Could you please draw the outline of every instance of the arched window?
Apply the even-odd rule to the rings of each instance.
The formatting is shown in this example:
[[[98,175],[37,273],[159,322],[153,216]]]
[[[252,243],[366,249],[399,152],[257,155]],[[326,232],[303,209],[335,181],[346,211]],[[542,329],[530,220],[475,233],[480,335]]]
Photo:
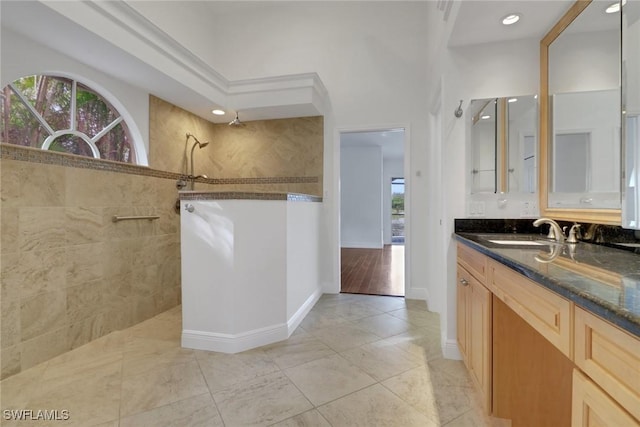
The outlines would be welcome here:
[[[131,163],[136,161],[130,133],[122,116],[107,100],[96,91],[75,80],[64,77],[41,75],[21,77],[4,88],[2,92],[0,142],[109,160]]]

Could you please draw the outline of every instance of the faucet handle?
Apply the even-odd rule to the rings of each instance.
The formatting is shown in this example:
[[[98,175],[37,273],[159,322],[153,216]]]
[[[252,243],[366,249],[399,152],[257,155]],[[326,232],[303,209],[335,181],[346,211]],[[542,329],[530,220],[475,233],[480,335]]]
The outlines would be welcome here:
[[[580,229],[581,225],[577,223],[573,224],[575,225],[572,225],[569,231],[569,235],[567,239],[567,243],[578,243],[578,237],[580,237]]]

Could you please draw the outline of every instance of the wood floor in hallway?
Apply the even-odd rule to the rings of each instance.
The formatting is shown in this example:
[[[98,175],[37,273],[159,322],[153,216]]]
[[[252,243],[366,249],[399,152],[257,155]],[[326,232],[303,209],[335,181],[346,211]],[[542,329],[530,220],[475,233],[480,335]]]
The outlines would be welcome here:
[[[386,245],[381,249],[347,248],[341,248],[341,292],[363,294],[398,296],[404,296],[404,245]]]

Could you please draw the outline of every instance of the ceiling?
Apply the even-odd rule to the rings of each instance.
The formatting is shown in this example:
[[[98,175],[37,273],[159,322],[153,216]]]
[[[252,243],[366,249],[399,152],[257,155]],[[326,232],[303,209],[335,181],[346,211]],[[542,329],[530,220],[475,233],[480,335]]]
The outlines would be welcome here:
[[[28,30],[29,36],[54,49],[66,46],[65,54],[99,69],[115,77],[132,84],[210,120],[211,101],[201,94],[189,89],[160,71],[149,66],[142,61],[58,14],[39,2],[2,1],[1,25],[23,34]],[[572,4],[574,0],[505,0],[501,1],[483,0],[461,0],[455,16],[449,43],[452,47],[526,38],[541,38]],[[522,13],[521,22],[509,27],[501,25],[500,18],[512,12]],[[229,13],[236,13],[238,8],[259,7],[255,2],[241,3],[229,4]],[[264,118],[252,111],[245,111],[244,120]],[[64,28],[66,31],[56,31],[51,28]],[[27,28],[19,23],[30,22]],[[230,120],[233,116],[220,119]]]
[[[492,1],[462,0],[455,20],[449,42],[451,47],[530,38],[541,39],[553,26],[575,1],[573,0],[516,0]],[[501,23],[502,18],[511,13],[518,13],[522,15],[519,22],[510,26],[506,26]]]
[[[403,159],[404,147],[404,129],[388,129],[390,130],[358,132],[349,132],[341,133],[340,138],[341,146],[379,146],[382,150],[383,159]]]

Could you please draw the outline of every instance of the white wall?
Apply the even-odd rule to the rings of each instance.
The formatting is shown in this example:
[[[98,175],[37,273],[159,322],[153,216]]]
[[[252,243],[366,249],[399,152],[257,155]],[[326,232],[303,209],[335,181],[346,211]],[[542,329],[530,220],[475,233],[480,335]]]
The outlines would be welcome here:
[[[428,12],[437,10],[434,2],[260,2],[190,2],[188,8],[181,2],[153,1],[140,1],[128,3],[230,80],[248,79],[295,73],[317,72],[328,91],[333,109],[333,136],[344,130],[404,128],[410,140],[406,150],[407,216],[418,219],[407,226],[408,235],[406,242],[408,273],[405,278],[407,297],[426,298],[427,259],[430,251],[427,246],[427,217],[432,213],[427,202],[429,182],[426,178],[428,172],[427,89],[428,55],[438,44],[427,37],[432,19]],[[325,254],[329,260],[331,274],[326,289],[333,292],[339,291],[339,178],[340,162],[339,139],[335,137],[325,156],[325,177],[330,177],[331,185],[325,185],[326,235],[330,240]]]
[[[341,231],[341,247],[364,248],[382,248],[383,242],[383,204],[383,164],[381,146],[342,146],[341,151],[341,171],[340,175],[341,199],[340,225]]]
[[[432,117],[440,118],[440,122],[431,124],[438,139],[432,142],[439,145],[431,150],[440,156],[431,156],[429,167],[441,172],[430,187],[430,192],[437,192],[437,185],[442,187],[441,206],[432,206],[441,216],[442,224],[434,217],[426,220],[439,222],[429,224],[431,229],[428,253],[433,254],[427,278],[430,307],[441,313],[441,326],[444,354],[448,357],[459,357],[455,340],[456,334],[455,305],[456,245],[452,237],[454,229],[454,219],[468,216],[468,202],[473,200],[466,185],[465,171],[469,169],[466,148],[466,130],[465,121],[468,117],[456,118],[453,113],[462,98],[465,109],[471,99],[477,99],[537,93],[539,84],[539,40],[520,40],[451,48],[446,47],[447,31],[451,30],[450,24],[441,26],[439,33],[433,34],[433,38],[443,40],[433,60],[434,67],[430,72],[432,84],[429,98],[433,103],[432,111],[441,113]],[[535,203],[536,195],[506,195],[493,194],[481,196],[485,207],[483,217],[519,217],[523,202]],[[451,15],[455,16],[457,6],[455,4]],[[447,266],[443,270],[442,263]]]
[[[149,97],[148,93],[109,76],[83,64],[61,53],[37,43],[4,27],[1,34],[2,46],[2,57],[0,74],[2,87],[24,76],[36,74],[50,74],[70,77],[78,80],[101,92],[123,115],[128,125],[134,141],[137,156],[140,164],[147,165],[149,141]]]
[[[383,210],[382,214],[383,218],[383,244],[391,244],[392,237],[391,222],[391,201],[392,197],[391,182],[392,178],[400,178],[404,176],[404,159],[396,158],[384,159],[383,160],[383,172],[382,187],[383,195],[382,202]]]

